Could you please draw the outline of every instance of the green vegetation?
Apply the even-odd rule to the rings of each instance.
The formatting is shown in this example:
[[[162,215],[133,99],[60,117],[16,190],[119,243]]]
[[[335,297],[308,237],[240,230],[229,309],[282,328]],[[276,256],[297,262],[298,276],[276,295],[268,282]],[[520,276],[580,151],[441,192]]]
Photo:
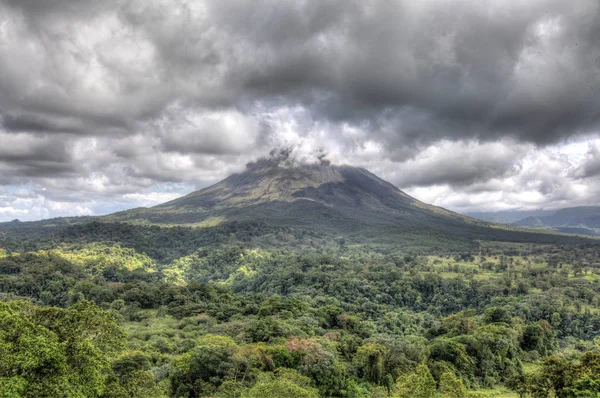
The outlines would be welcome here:
[[[600,346],[596,343],[600,334],[600,252],[595,244],[568,246],[482,242],[476,251],[424,254],[387,250],[372,250],[338,241],[303,250],[247,248],[236,244],[207,246],[198,250],[184,250],[172,241],[164,241],[148,253],[112,243],[63,242],[51,248],[24,253],[9,247],[0,251],[0,395],[10,397],[205,397],[425,397],[596,396],[600,391]]]
[[[0,389],[2,396],[18,397],[22,396],[49,397],[63,396],[76,397],[100,396],[106,389],[106,385],[109,381],[106,375],[111,369],[109,357],[123,348],[124,334],[117,326],[114,317],[94,304],[84,301],[74,304],[65,310],[53,307],[39,307],[25,301],[14,301],[9,303],[0,303]]]

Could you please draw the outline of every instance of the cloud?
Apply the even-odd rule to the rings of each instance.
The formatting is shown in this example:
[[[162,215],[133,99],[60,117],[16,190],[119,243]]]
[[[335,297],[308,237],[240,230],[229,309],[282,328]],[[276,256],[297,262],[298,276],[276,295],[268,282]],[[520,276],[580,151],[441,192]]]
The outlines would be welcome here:
[[[573,175],[577,178],[582,178],[595,177],[600,176],[600,140],[596,140],[589,143],[589,149],[586,155],[584,163],[574,170]]]
[[[145,207],[152,206],[167,202],[175,199],[181,196],[179,193],[169,192],[152,192],[145,194],[136,193],[128,194],[124,195],[124,198]]]
[[[567,146],[558,145],[541,150],[532,146],[527,150],[522,150],[515,158],[519,166],[507,169],[505,173],[495,177],[485,178],[465,185],[460,181],[453,183],[446,179],[431,185],[407,187],[406,191],[424,201],[462,212],[470,212],[483,210],[494,211],[513,209],[527,210],[538,209],[556,209],[586,205],[596,205],[600,187],[597,181],[582,179],[574,177],[574,171],[580,168],[582,164],[581,154],[571,152]],[[468,156],[465,161],[469,161]]]
[[[258,110],[298,104],[310,110],[313,119],[367,126],[382,141],[393,144],[416,145],[446,138],[494,140],[500,135],[542,145],[595,129],[599,123],[600,47],[595,39],[600,33],[598,3],[592,0],[515,2],[486,2],[426,0],[421,2],[377,0],[370,2],[333,0],[315,3],[237,0],[233,2],[108,2],[103,6],[92,2],[51,2],[42,6],[33,1],[9,2],[5,9],[4,56],[15,61],[2,63],[6,129],[77,131],[90,134],[98,131],[120,133],[135,131],[138,123],[163,118],[175,100],[189,109],[222,107]]]
[[[478,144],[474,142],[457,142],[441,141],[441,142],[422,151],[414,158],[401,164],[400,173],[393,179],[397,184],[404,187],[411,186],[426,186],[445,183],[455,186],[467,186],[518,173],[521,160],[528,148],[527,146],[513,146],[510,142],[488,143]]]
[[[25,187],[51,201],[81,204],[95,212],[111,211],[121,206],[151,202],[141,198],[156,191],[183,192],[208,185],[278,148],[294,146],[297,159],[315,159],[315,154],[327,153],[327,161],[365,166],[376,173],[439,204],[457,208],[496,206],[550,206],[569,203],[593,203],[600,172],[600,150],[592,137],[600,130],[600,4],[594,0],[535,0],[524,2],[489,1],[327,0],[317,2],[262,0],[203,1],[83,0],[0,0],[0,185]],[[563,153],[561,148],[574,142],[593,145],[575,154]],[[49,206],[37,214],[60,214]],[[132,201],[123,200],[125,195],[143,195]],[[88,205],[91,197],[105,205]]]
[[[171,120],[161,126],[160,138],[162,149],[168,152],[191,153],[210,155],[219,154],[241,154],[255,148],[261,132],[261,125],[257,120],[238,111],[227,111],[204,113],[192,113],[184,110],[176,116],[178,120]]]
[[[19,192],[6,192],[0,193],[0,220],[7,221],[17,219],[24,221],[36,220],[46,218],[60,216],[70,216],[91,215],[93,212],[88,205],[80,204],[75,204],[68,202],[62,202],[52,201],[31,191],[22,190]]]
[[[75,171],[74,166],[71,162],[71,155],[68,148],[70,144],[62,137],[36,136],[29,134],[8,134],[0,131],[0,183],[9,183],[12,178],[53,176],[74,175]]]

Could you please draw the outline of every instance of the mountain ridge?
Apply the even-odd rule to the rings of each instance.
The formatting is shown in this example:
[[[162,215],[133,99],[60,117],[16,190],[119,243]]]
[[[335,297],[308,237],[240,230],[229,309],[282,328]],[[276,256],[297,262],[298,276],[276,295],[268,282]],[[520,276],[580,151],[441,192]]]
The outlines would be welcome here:
[[[593,236],[600,236],[600,206],[579,206],[577,207],[564,208],[556,211],[552,214],[544,216],[530,216],[515,222],[511,225],[522,227],[545,229],[550,229],[562,232],[566,232],[582,234]]]
[[[550,215],[555,212],[551,210],[536,209],[534,210],[511,210],[489,211],[468,211],[463,214],[476,219],[493,223],[506,224],[511,224],[532,216],[534,217]]]

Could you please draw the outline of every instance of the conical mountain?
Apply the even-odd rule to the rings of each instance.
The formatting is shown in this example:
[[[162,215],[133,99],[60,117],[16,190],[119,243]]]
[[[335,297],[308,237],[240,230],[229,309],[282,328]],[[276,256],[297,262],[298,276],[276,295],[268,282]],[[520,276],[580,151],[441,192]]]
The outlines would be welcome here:
[[[225,222],[255,220],[283,226],[300,226],[341,232],[354,231],[377,225],[416,227],[438,227],[442,224],[483,224],[475,220],[441,208],[425,204],[406,194],[390,183],[363,169],[350,166],[336,166],[325,163],[313,164],[289,163],[274,159],[263,159],[248,165],[244,172],[232,175],[217,184],[149,209],[137,209],[116,214],[123,220],[146,220],[153,223],[182,224],[201,224],[212,225]]]
[[[222,228],[233,223],[255,222],[268,227],[294,229],[325,236],[349,238],[350,242],[410,247],[437,248],[477,246],[477,240],[490,240],[532,242],[554,242],[563,239],[557,235],[539,234],[499,226],[470,218],[442,208],[426,204],[406,194],[392,184],[362,168],[332,165],[327,163],[308,164],[274,158],[265,159],[249,164],[244,172],[234,174],[214,185],[152,208],[136,209],[108,216],[107,221],[124,221],[138,224],[175,225]]]

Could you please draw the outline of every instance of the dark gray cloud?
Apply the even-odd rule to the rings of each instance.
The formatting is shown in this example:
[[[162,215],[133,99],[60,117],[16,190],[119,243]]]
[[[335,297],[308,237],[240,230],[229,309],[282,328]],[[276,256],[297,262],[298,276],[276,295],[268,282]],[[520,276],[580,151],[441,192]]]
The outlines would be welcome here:
[[[312,118],[367,126],[378,139],[396,145],[426,144],[442,138],[472,138],[492,140],[505,136],[542,145],[595,129],[599,124],[600,24],[599,4],[595,0],[514,2],[370,1],[279,2],[274,0],[219,2],[101,2],[62,1],[8,1],[15,15],[23,15],[26,37],[45,51],[43,70],[46,86],[31,97],[23,96],[23,85],[18,84],[4,107],[15,112],[47,112],[47,120],[39,115],[6,117],[7,128],[43,129],[44,120],[51,132],[62,127],[53,117],[80,120],[91,133],[111,127],[132,131],[136,122],[160,118],[175,99],[190,107],[254,107],[257,102],[272,107],[300,104],[310,110]],[[97,42],[93,48],[82,49],[77,24],[96,24],[99,17],[108,21],[108,39]],[[99,64],[93,70],[107,87],[100,96],[79,89],[84,77],[78,74],[78,67],[87,62]],[[126,66],[127,57],[118,51],[136,51],[145,65]],[[74,49],[78,51],[71,62],[61,63],[61,57]]]
[[[75,175],[76,168],[69,150],[70,143],[59,136],[33,136],[25,134],[0,134],[0,183],[9,184],[12,178],[31,177],[65,177]]]
[[[415,158],[403,163],[399,173],[394,179],[395,184],[403,187],[416,186],[426,186],[438,184],[449,184],[460,187],[470,187],[496,179],[514,175],[519,173],[521,166],[521,160],[527,152],[527,148],[505,143],[484,144],[478,145],[459,143],[443,142],[438,146],[422,152]],[[480,190],[490,188],[478,185]]]
[[[483,3],[459,2],[325,2],[291,7],[265,2],[236,2],[234,6],[212,3],[208,11],[236,44],[232,53],[219,55],[242,67],[228,69],[229,74],[247,96],[284,97],[289,101],[298,101],[310,108],[315,118],[366,124],[375,136],[396,146],[426,143],[442,138],[463,138],[496,139],[500,136],[510,136],[524,141],[546,144],[597,127],[599,111],[597,96],[599,86],[600,48],[595,38],[600,36],[600,14],[597,1],[577,1],[567,4],[563,1]],[[258,55],[249,62],[244,62],[252,52]]]
[[[513,196],[495,199],[507,204],[590,198],[599,173],[597,147],[579,160],[550,160],[552,150],[597,134],[600,121],[600,4],[596,0],[470,1],[349,0],[299,1],[258,0],[206,1],[135,0],[0,0],[0,139],[11,144],[0,149],[0,184],[28,185],[57,200],[76,201],[91,195],[107,198],[144,191],[169,190],[168,184],[187,184],[187,188],[201,186],[240,168],[275,147],[296,146],[299,158],[313,158],[318,149],[328,153],[327,160],[348,162],[368,167],[403,187],[447,186],[472,195],[511,190]],[[553,166],[552,173],[530,171],[536,160]],[[480,205],[455,197],[456,207]]]

